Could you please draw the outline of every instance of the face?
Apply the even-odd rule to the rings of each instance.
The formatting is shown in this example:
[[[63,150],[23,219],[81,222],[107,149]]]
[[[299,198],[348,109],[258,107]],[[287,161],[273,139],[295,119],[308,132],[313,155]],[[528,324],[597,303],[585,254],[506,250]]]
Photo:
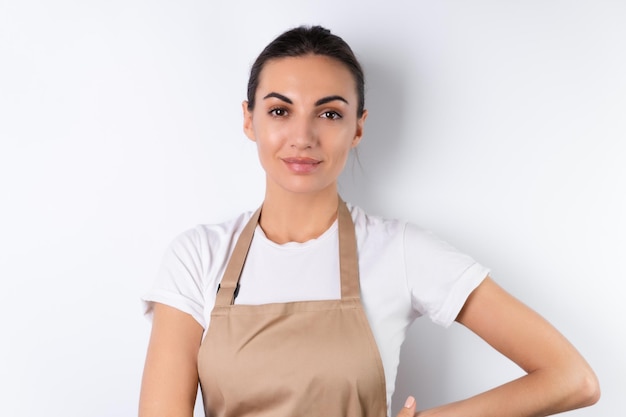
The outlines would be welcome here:
[[[248,111],[247,102],[243,102],[244,118],[244,130],[247,136],[257,144],[260,161],[266,173],[268,192],[277,189],[293,193],[313,193],[336,190],[337,179],[345,164],[350,150],[358,144],[363,132],[363,126],[367,113],[357,118],[357,96],[355,82],[351,73],[341,62],[325,56],[307,55],[308,56],[280,58],[268,61],[261,72],[259,84],[255,95],[256,103],[253,111]]]

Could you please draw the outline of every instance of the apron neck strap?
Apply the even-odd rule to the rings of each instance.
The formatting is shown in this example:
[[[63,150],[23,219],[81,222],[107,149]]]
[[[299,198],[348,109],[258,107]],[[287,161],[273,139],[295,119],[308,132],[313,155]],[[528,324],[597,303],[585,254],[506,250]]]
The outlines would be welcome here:
[[[341,299],[359,299],[360,293],[356,237],[354,224],[350,213],[344,201],[339,197],[337,218],[338,224],[340,277],[341,283]],[[261,213],[261,206],[252,216],[244,228],[236,243],[235,247],[227,265],[224,275],[218,288],[215,305],[225,306],[234,304],[234,300],[239,288],[239,280]]]
[[[360,287],[357,246],[355,227],[350,213],[344,201],[339,197],[338,214],[339,257],[340,268],[341,294],[342,299],[360,299]]]

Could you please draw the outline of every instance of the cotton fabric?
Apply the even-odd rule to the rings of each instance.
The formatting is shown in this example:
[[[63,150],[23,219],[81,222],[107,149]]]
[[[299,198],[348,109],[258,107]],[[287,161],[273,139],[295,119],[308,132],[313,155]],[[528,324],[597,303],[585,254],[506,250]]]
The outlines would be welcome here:
[[[361,208],[347,204],[355,226],[358,251],[362,303],[380,353],[385,373],[388,405],[394,392],[400,349],[408,327],[416,317],[427,316],[435,323],[447,327],[453,322],[469,295],[489,273],[488,269],[432,234],[410,223],[368,215]],[[261,228],[257,227],[240,280],[241,287],[235,304],[261,304],[280,302],[340,299],[340,292],[337,221],[329,229],[316,239],[301,243],[292,242],[280,245],[268,240]],[[246,212],[227,222],[211,225],[200,225],[181,234],[173,241],[165,254],[153,287],[143,298],[146,315],[150,314],[153,302],[167,304],[191,315],[207,331],[217,289],[237,239],[253,212]]]

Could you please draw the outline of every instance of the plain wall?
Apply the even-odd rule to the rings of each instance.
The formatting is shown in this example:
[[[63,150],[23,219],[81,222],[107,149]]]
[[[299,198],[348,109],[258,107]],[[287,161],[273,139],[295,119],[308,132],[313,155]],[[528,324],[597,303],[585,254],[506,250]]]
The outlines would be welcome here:
[[[262,48],[283,30],[303,23],[327,25],[351,44],[366,69],[369,116],[357,159],[351,157],[340,184],[343,197],[377,215],[406,219],[432,231],[492,268],[492,276],[506,289],[549,319],[578,347],[600,377],[604,396],[596,406],[567,414],[573,416],[622,416],[626,389],[626,307],[624,290],[626,237],[626,4],[621,1],[331,1],[275,2],[19,0],[0,4],[0,416],[135,416],[150,323],[142,316],[140,297],[151,284],[166,246],[176,235],[198,223],[218,223],[261,204],[264,180],[253,143],[244,138],[240,114],[250,65]],[[415,323],[405,344],[393,409],[397,411],[407,394],[414,394],[422,408],[469,396],[521,375],[521,371],[460,325],[443,330],[423,318]]]

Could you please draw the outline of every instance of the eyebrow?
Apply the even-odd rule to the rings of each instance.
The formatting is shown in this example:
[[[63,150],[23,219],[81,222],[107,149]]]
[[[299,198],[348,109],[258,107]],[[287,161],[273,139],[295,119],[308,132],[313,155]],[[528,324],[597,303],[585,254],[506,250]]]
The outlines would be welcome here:
[[[338,95],[333,95],[331,96],[323,97],[315,102],[315,106],[319,106],[336,100],[341,101],[347,104],[349,104],[346,99]],[[293,104],[293,101],[287,97],[281,94],[274,92],[272,92],[263,97],[263,99],[267,99],[273,97],[285,102],[289,104]]]
[[[270,93],[263,97],[263,99],[267,99],[272,97],[277,98],[289,104],[293,104],[292,100],[285,96],[281,94],[274,92],[270,92]]]
[[[338,100],[343,102],[347,104],[349,104],[347,100],[344,98],[338,95],[333,95],[331,96],[323,97],[315,102],[315,106],[319,106],[333,101]]]

